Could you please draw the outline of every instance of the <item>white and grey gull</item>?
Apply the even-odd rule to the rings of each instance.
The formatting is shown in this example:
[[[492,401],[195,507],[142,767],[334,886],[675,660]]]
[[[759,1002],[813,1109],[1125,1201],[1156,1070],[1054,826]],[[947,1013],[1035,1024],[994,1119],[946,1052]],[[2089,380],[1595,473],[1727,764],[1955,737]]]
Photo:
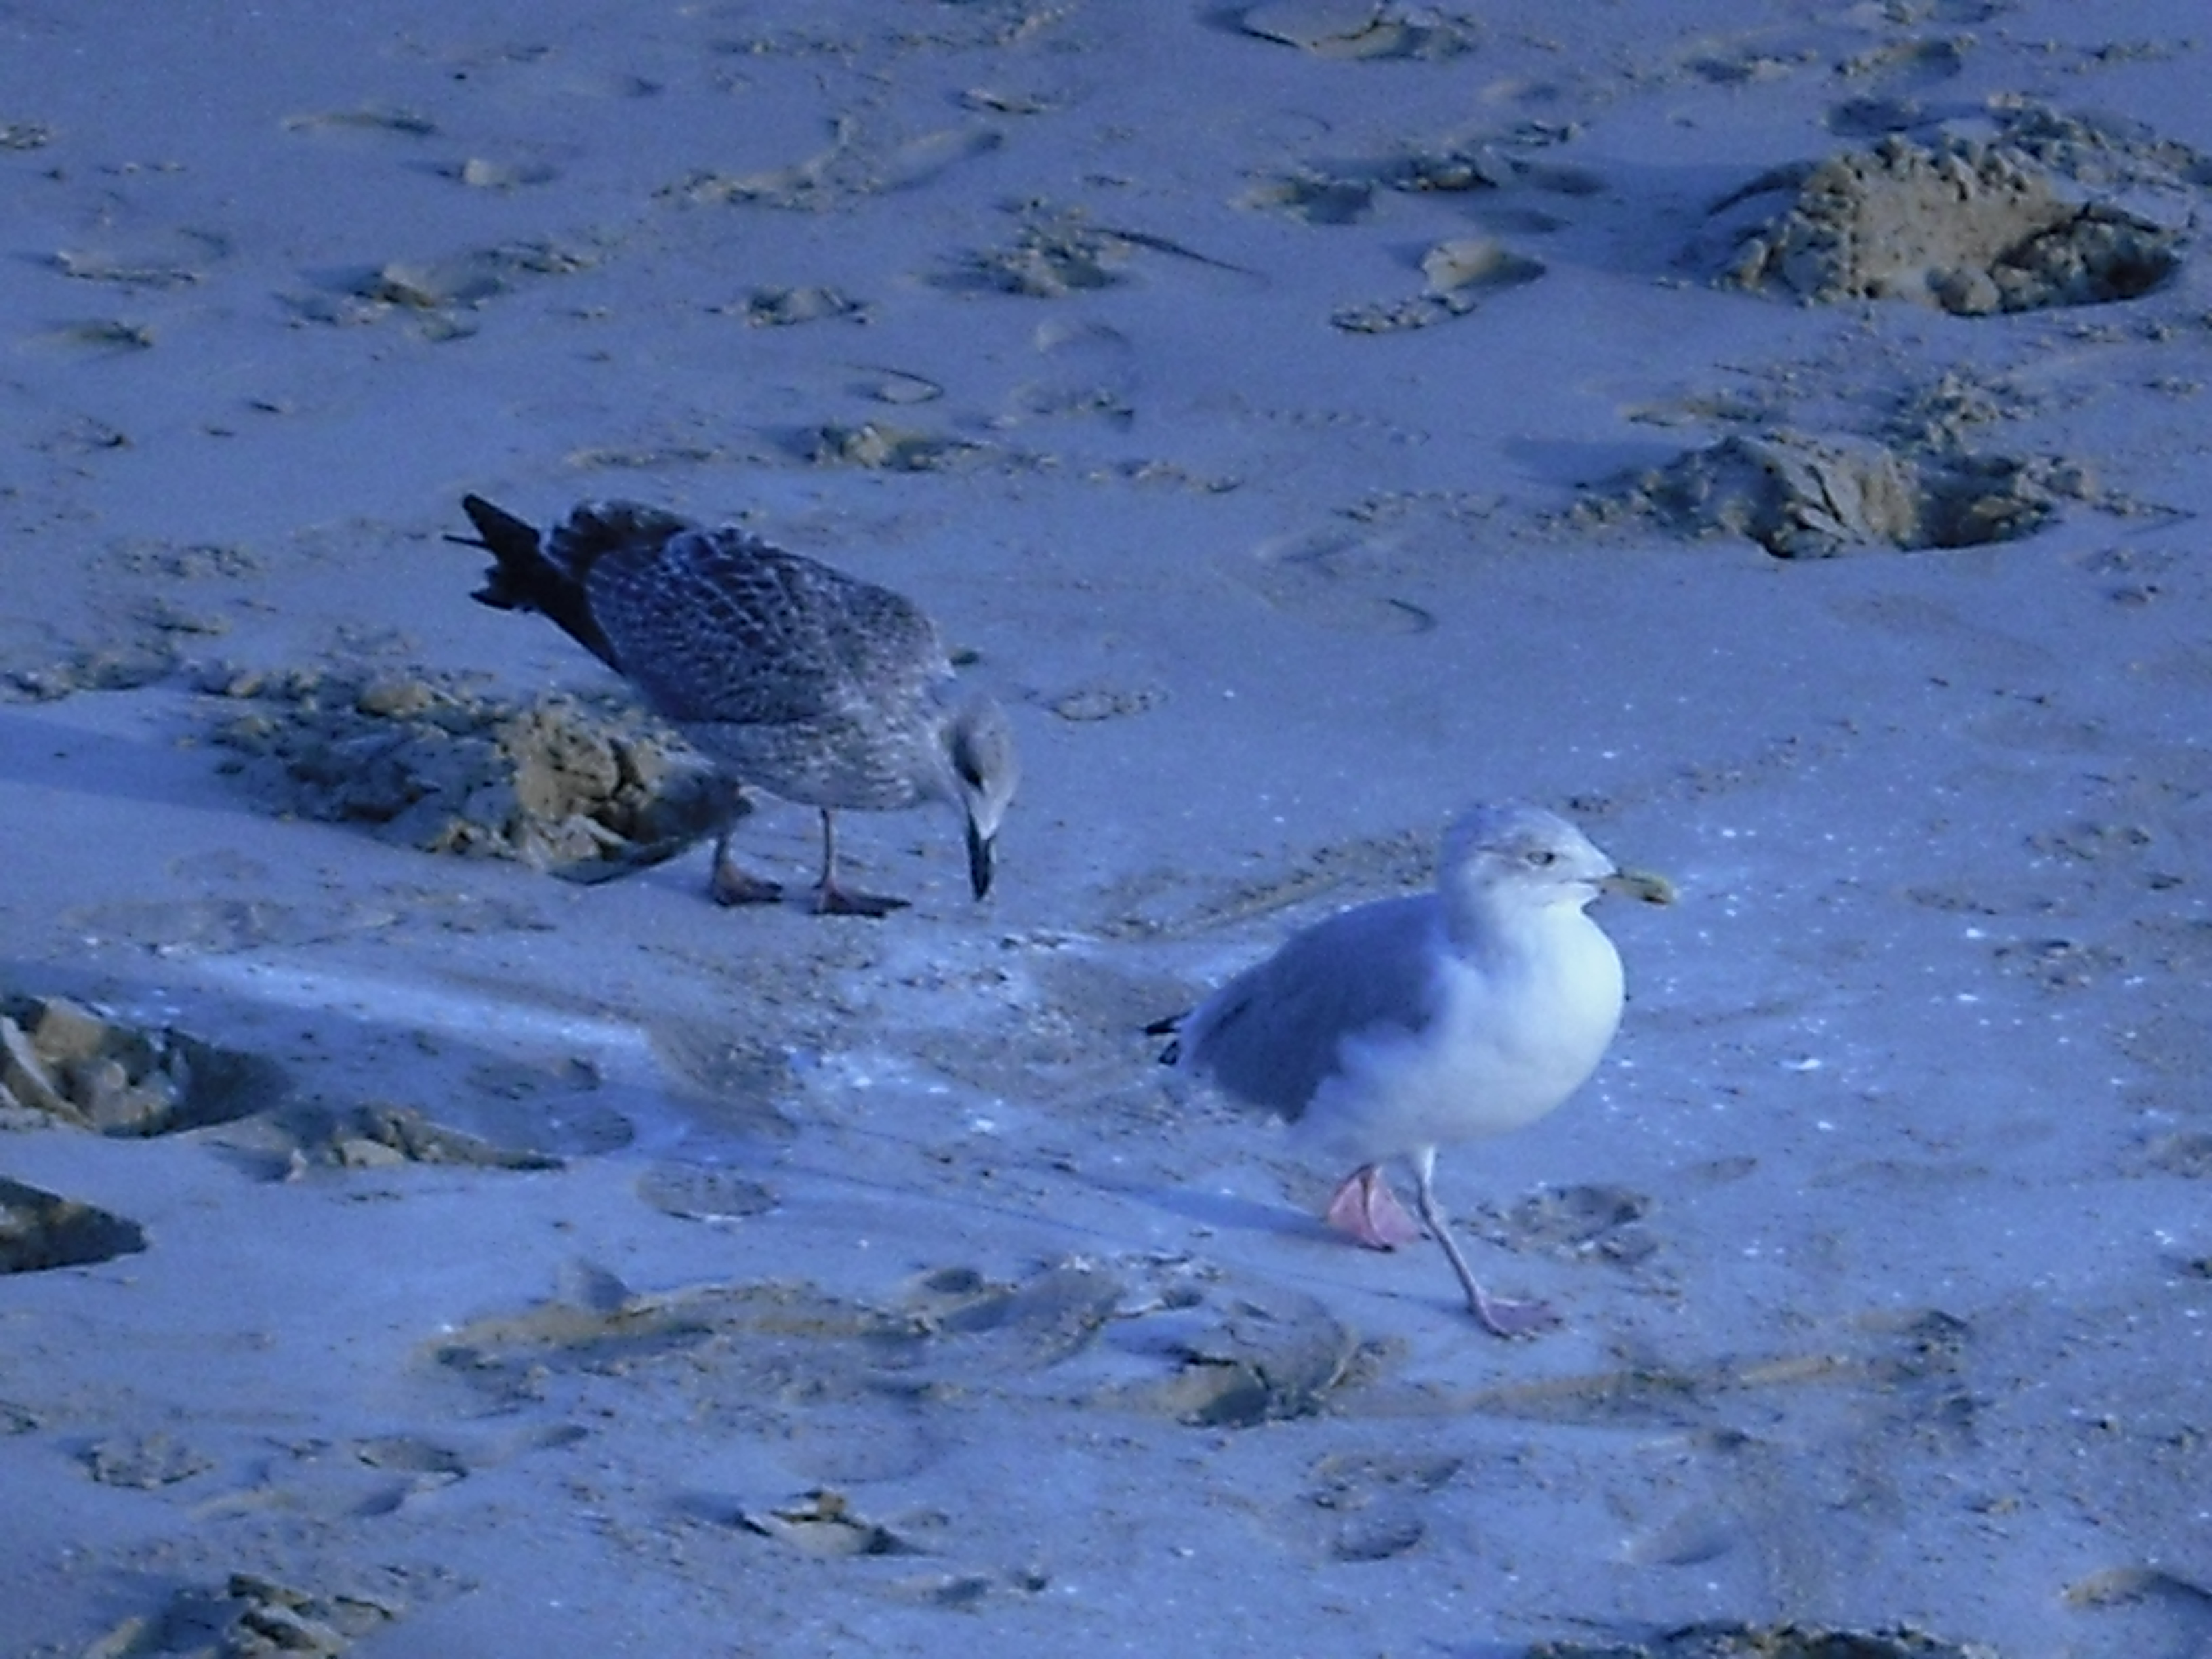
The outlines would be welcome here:
[[[985,694],[959,695],[950,659],[932,620],[904,596],[772,545],[736,526],[707,528],[671,512],[629,501],[585,502],[546,532],[472,494],[461,502],[477,537],[449,538],[488,550],[495,560],[475,599],[495,609],[539,611],[637,689],[648,706],[710,759],[732,786],[747,784],[820,811],[823,852],[816,904],[823,912],[881,916],[906,901],[846,889],[836,879],[836,810],[887,811],[939,801],[956,807],[963,820],[971,891],[980,901],[992,886],[996,837],[1020,776],[1011,728],[1002,708]],[[739,871],[729,858],[730,822],[717,833],[711,892],[723,904],[775,901],[781,887]]]
[[[1296,934],[1273,956],[1231,981],[1177,1022],[1167,1059],[1244,1103],[1288,1119],[1301,1139],[1356,1165],[1327,1207],[1326,1219],[1366,1245],[1386,1249],[1422,1236],[1390,1191],[1382,1167],[1393,1158],[1410,1162],[1420,1220],[1447,1256],[1475,1317],[1498,1335],[1525,1335],[1557,1322],[1548,1307],[1490,1294],[1476,1280],[1436,1199],[1432,1176],[1439,1148],[1522,1128],[1559,1107],[1593,1073],[1615,1034],[1624,1003],[1624,974],[1616,947],[1585,910],[1607,888],[1665,902],[1669,892],[1658,877],[1624,873],[1569,821],[1539,807],[1480,805],[1457,817],[1443,838],[1435,890],[1350,908]]]

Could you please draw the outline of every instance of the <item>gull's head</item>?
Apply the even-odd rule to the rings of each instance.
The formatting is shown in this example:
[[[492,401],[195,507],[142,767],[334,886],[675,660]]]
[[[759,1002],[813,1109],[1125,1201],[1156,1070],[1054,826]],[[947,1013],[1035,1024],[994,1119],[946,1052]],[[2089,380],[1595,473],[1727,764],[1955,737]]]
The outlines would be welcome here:
[[[1485,911],[1534,912],[1568,907],[1578,910],[1590,903],[1619,872],[1613,862],[1568,820],[1543,809],[1522,805],[1477,805],[1462,813],[1446,830],[1440,857],[1438,881],[1447,899]]]
[[[963,814],[972,891],[979,901],[988,893],[994,872],[995,838],[1019,781],[1019,767],[1011,726],[1000,705],[988,696],[978,696],[961,706],[946,724],[945,739],[952,795]]]

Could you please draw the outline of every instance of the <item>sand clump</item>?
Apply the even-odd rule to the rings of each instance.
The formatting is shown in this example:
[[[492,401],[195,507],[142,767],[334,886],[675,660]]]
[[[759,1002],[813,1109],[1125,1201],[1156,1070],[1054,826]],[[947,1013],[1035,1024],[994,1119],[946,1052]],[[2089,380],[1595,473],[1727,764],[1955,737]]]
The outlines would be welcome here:
[[[112,1136],[151,1136],[234,1121],[270,1104],[283,1091],[282,1079],[270,1061],[217,1047],[172,1028],[142,1028],[64,996],[0,997],[0,1123],[61,1122]]]
[[[1956,1643],[1904,1626],[1875,1631],[1794,1624],[1757,1626],[1734,1621],[1716,1621],[1674,1629],[1650,1642],[1626,1644],[1612,1642],[1592,1647],[1576,1641],[1541,1642],[1527,1650],[1528,1659],[1996,1659],[1995,1650],[1976,1643]]]
[[[1607,188],[1601,177],[1584,169],[1547,159],[1547,153],[1579,136],[1576,126],[1528,120],[1504,132],[1483,131],[1398,146],[1370,157],[1305,161],[1261,179],[1237,198],[1238,205],[1250,210],[1278,211],[1313,225],[1346,226],[1369,220],[1383,193],[1433,197],[1471,197],[1521,191],[1543,196],[1575,198],[1602,195]],[[1470,252],[1486,268],[1498,264],[1484,236],[1450,240],[1428,251],[1419,263],[1433,289],[1443,292],[1462,285]],[[1551,214],[1529,206],[1521,220],[1525,228],[1557,228]],[[1439,265],[1461,268],[1458,280],[1440,280]]]
[[[286,295],[286,302],[299,322],[340,326],[362,325],[395,318],[414,318],[427,338],[443,341],[467,337],[478,326],[473,313],[536,278],[574,274],[592,269],[602,257],[598,248],[565,246],[544,240],[526,240],[426,261],[398,260],[336,274],[318,288]]]
[[[1054,212],[1039,207],[1030,209],[1012,240],[1005,246],[972,252],[959,269],[942,279],[945,285],[957,289],[1000,292],[1032,298],[1055,299],[1119,285],[1128,279],[1121,268],[1138,245],[1130,236],[1092,223],[1079,212]]]
[[[434,1121],[416,1109],[373,1101],[359,1107],[351,1121],[334,1126],[325,1145],[319,1149],[328,1161],[347,1169],[377,1169],[413,1164],[531,1171],[558,1170],[565,1166],[562,1158],[523,1147],[510,1147]]]
[[[382,837],[424,850],[513,859],[575,880],[601,880],[669,857],[710,830],[735,804],[702,758],[635,708],[611,698],[603,705],[551,693],[519,705],[437,678],[292,672],[269,674],[218,669],[205,676],[203,687],[249,706],[217,721],[214,740],[234,753],[228,769],[281,813],[373,826]]]
[[[854,425],[826,423],[802,434],[795,446],[811,465],[845,466],[892,472],[949,471],[1000,455],[990,446],[945,434],[870,421]]]
[[[1882,547],[1905,550],[1972,546],[2022,538],[2041,529],[2063,500],[2085,498],[2094,486],[2079,465],[1992,456],[1918,456],[1868,438],[1782,429],[1753,435],[1733,434],[1632,478],[1607,495],[1584,504],[1577,516],[1604,521],[1629,515],[1654,516],[1686,536],[1746,536],[1778,559],[1816,558]]]
[[[287,1091],[284,1074],[271,1060],[210,1044],[172,1028],[145,1029],[68,996],[0,995],[0,1129],[27,1130],[58,1125],[113,1137],[150,1137],[229,1122],[275,1103]],[[148,1237],[139,1224],[85,1202],[0,1177],[0,1276],[85,1266],[146,1250]]]
[[[85,1266],[145,1251],[149,1241],[142,1226],[94,1206],[0,1176],[0,1276]]]
[[[1385,333],[1428,326],[1473,313],[1487,295],[1534,281],[1546,273],[1542,262],[1515,253],[1488,237],[1455,238],[1434,245],[1423,257],[1420,266],[1426,284],[1422,293],[1403,301],[1358,304],[1340,308],[1330,317],[1334,327],[1353,333]]]
[[[2180,233],[2123,206],[2105,185],[2135,183],[2085,159],[2124,153],[2087,146],[2086,128],[2052,127],[2047,120],[1993,141],[1948,134],[1925,144],[1893,134],[1867,150],[1835,155],[1801,173],[1770,175],[1723,205],[1723,209],[1794,184],[1791,204],[1740,242],[1722,277],[1736,287],[1784,290],[1812,303],[1899,298],[1968,317],[2136,299],[2163,283],[2181,267]]]
[[[251,1572],[230,1572],[220,1590],[195,1585],[176,1589],[161,1614],[128,1619],[85,1650],[86,1659],[123,1659],[128,1655],[299,1655],[309,1659],[335,1659],[361,1639],[399,1617],[403,1607],[395,1601],[358,1592],[318,1593],[295,1588]]]
[[[1476,34],[1469,23],[1425,9],[1406,10],[1373,0],[1269,0],[1243,10],[1237,25],[1250,35],[1330,59],[1446,59],[1475,50]]]

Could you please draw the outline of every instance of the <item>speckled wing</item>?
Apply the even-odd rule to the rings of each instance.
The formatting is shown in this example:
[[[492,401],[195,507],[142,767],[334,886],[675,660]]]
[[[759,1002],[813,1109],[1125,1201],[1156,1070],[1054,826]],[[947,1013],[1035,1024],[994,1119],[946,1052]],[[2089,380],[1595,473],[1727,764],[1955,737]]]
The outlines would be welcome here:
[[[1430,938],[1439,924],[1437,897],[1425,894],[1370,903],[1340,914],[1293,937],[1274,956],[1242,975],[1199,1006],[1179,1033],[1185,1064],[1240,1099],[1295,1121],[1303,1115],[1323,1081],[1338,1068],[1340,1046],[1347,1035],[1391,1029],[1418,1032],[1430,1019]]]
[[[582,502],[544,536],[544,549],[547,559],[579,585],[587,583],[594,567],[603,559],[652,558],[678,534],[696,528],[693,521],[664,509],[629,501],[615,500]]]
[[[902,597],[731,529],[704,532],[686,527],[654,546],[635,545],[597,558],[586,579],[592,614],[614,645],[625,672],[662,714],[678,722],[716,722],[745,726],[797,726],[851,714],[890,697],[905,697],[951,671],[935,630],[927,617]]]

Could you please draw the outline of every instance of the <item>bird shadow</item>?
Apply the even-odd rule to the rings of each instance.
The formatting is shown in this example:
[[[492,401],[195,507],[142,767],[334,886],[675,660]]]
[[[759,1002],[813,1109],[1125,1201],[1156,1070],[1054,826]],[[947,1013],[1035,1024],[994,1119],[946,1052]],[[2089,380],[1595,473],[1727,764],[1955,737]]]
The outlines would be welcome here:
[[[1330,1242],[1337,1237],[1318,1218],[1286,1205],[1264,1203],[1224,1192],[1167,1185],[1100,1181],[1100,1188],[1219,1232],[1255,1233],[1317,1242]]]

